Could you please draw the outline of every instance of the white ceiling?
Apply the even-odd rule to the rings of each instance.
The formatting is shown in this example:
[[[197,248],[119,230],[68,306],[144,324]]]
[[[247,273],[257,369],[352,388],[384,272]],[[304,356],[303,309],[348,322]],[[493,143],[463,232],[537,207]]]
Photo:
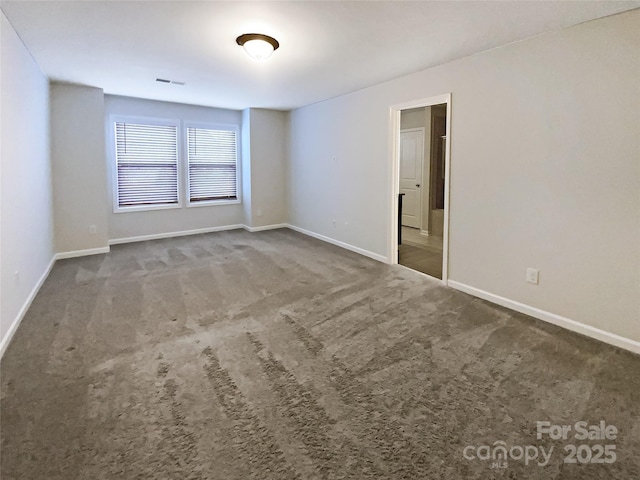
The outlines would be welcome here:
[[[1,1],[0,6],[46,75],[54,80],[101,87],[106,93],[235,109],[250,107],[289,109],[323,100],[498,46],[593,19],[638,7],[640,1],[594,1],[582,2],[538,1],[480,2],[382,1],[283,1],[83,1]],[[278,39],[281,46],[266,63],[252,61],[234,41],[239,34],[255,32],[268,34]],[[184,86],[161,84],[155,81],[157,77],[186,82]]]

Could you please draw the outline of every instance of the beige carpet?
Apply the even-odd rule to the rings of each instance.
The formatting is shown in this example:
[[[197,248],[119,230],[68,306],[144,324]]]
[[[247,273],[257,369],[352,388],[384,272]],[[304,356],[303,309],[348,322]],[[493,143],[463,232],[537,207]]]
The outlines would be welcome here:
[[[388,266],[287,230],[256,233],[235,231],[112,247],[111,254],[59,261],[39,293],[2,360],[1,438],[2,442],[1,476],[3,480],[196,479],[585,479],[640,479],[640,358],[449,289],[405,268]],[[614,443],[618,460],[610,464],[564,464],[564,445],[577,442],[536,439],[536,420],[568,425],[582,420],[616,425],[619,431],[615,441],[585,443]],[[502,441],[510,447],[531,445],[556,448],[545,467],[511,458],[507,466],[464,456],[465,449]]]

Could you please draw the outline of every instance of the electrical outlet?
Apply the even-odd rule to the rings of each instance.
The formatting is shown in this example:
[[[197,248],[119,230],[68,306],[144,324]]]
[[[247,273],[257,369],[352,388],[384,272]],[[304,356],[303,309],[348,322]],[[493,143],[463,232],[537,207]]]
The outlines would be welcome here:
[[[535,285],[539,284],[539,270],[532,268],[527,268],[526,275],[526,281]]]
[[[20,275],[19,271],[15,271],[14,274],[14,278],[16,286],[17,285],[19,285],[20,281]]]
[[[93,235],[97,234],[97,226],[95,225],[89,225],[89,234]]]
[[[262,216],[262,209],[260,208],[258,208],[256,212],[256,214],[258,217]]]

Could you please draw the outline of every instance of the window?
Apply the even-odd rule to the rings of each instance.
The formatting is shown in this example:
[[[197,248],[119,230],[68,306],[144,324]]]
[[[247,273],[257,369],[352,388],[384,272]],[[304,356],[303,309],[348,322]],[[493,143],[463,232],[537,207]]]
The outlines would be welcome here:
[[[115,121],[115,158],[116,168],[117,208],[123,208],[139,206],[170,206],[179,204],[178,187],[178,126],[174,124],[147,124],[122,121]]]
[[[237,200],[237,132],[233,130],[217,130],[188,126],[187,131],[187,151],[189,203],[223,200]]]
[[[236,125],[195,124],[179,120],[137,117],[111,116],[113,155],[113,177],[114,211],[119,212],[199,206],[230,203],[240,203],[238,149],[239,130]]]

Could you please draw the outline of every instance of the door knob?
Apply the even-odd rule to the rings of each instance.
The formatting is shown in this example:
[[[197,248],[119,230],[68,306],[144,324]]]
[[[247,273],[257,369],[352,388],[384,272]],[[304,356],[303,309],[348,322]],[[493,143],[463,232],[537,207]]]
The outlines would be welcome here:
[[[419,188],[420,186],[420,184],[416,184],[415,186]]]

